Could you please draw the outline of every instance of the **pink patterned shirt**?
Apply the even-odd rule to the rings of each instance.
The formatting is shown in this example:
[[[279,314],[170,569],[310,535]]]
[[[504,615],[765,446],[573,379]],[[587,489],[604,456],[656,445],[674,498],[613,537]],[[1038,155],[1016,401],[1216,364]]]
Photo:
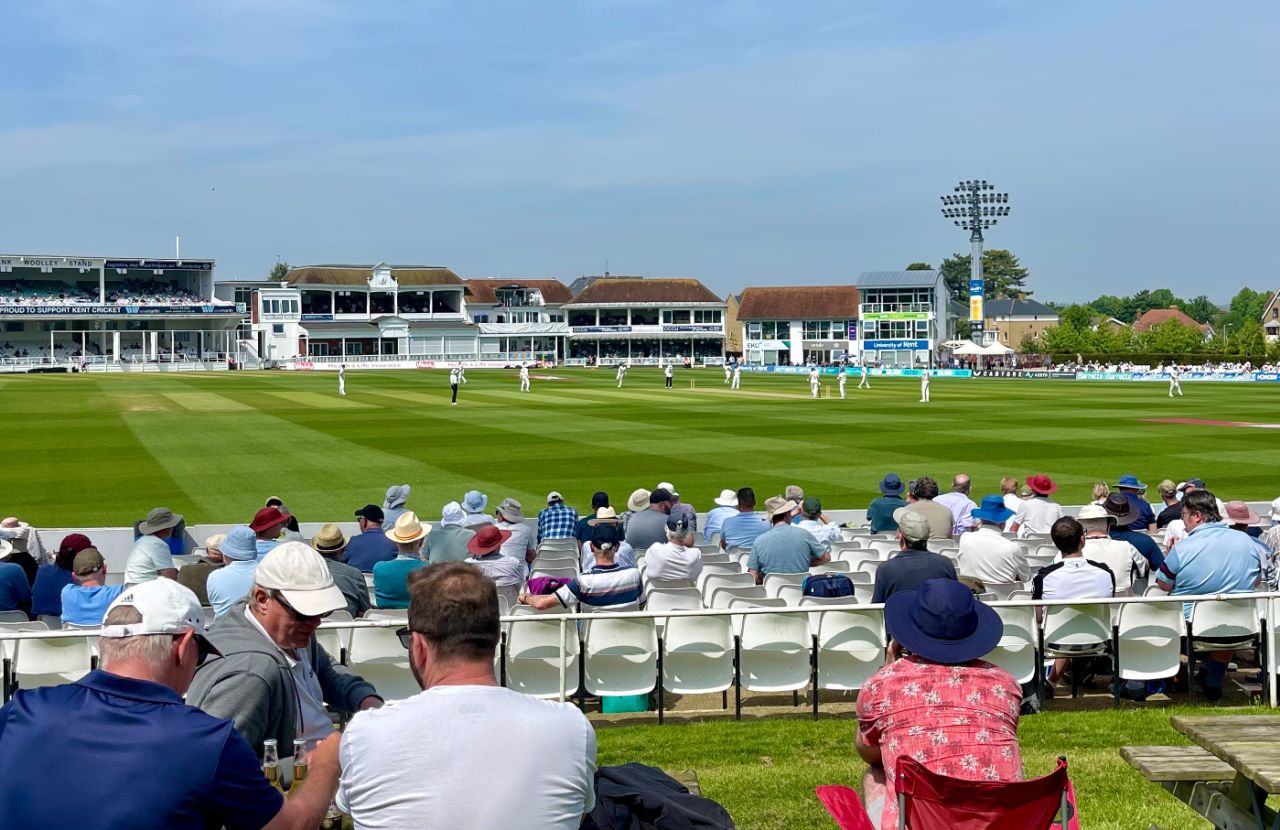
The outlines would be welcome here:
[[[1020,687],[1006,671],[980,659],[956,667],[932,663],[910,656],[885,665],[867,682],[858,695],[856,708],[863,744],[881,749],[888,790],[880,827],[897,828],[898,810],[895,783],[897,758],[908,754],[936,773],[967,780],[1017,781],[1023,779],[1017,728],[1022,695]]]

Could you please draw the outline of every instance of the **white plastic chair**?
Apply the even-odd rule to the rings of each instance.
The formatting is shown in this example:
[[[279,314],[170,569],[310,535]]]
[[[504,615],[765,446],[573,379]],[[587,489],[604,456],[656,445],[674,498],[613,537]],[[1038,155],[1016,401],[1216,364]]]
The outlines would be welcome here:
[[[559,620],[530,614],[529,619],[513,621],[510,625],[507,639],[505,675],[507,687],[519,692],[541,698],[558,698],[560,693],[561,625]],[[566,697],[577,693],[580,657],[577,626],[570,624],[564,626],[565,693]]]
[[[559,538],[557,539],[545,539],[537,545],[537,551],[539,555],[545,552],[565,552],[576,556],[580,548],[580,544],[575,538]]]
[[[765,575],[762,583],[767,597],[775,597],[779,596],[780,589],[785,586],[802,586],[804,581],[808,577],[808,573],[788,574],[774,573]]]
[[[728,608],[731,600],[735,598],[755,598],[762,599],[766,598],[764,590],[761,586],[722,586],[713,589],[709,599],[706,604],[708,608],[717,609]]]
[[[782,608],[788,607],[786,601],[779,597],[734,597],[729,600],[728,606],[730,609],[737,608],[761,608],[765,607]]]
[[[576,578],[579,574],[579,570],[576,565],[548,567],[536,561],[530,575],[530,579],[545,577],[569,580]]]
[[[869,542],[869,548],[878,552],[886,557],[897,552],[900,548],[899,544],[896,540],[874,539]]]
[[[858,564],[857,571],[868,574],[872,582],[874,582],[875,575],[882,562],[869,560],[864,560]]]
[[[737,573],[710,573],[704,570],[697,580],[697,586],[702,593],[705,599],[709,600],[716,588],[721,587],[748,587],[756,585],[754,578],[751,574]]]
[[[993,608],[1004,624],[1004,632],[998,644],[984,659],[1006,670],[1020,684],[1028,683],[1035,679],[1039,661],[1037,657],[1037,641],[1035,611],[1033,607],[998,606]]]
[[[826,564],[809,567],[809,574],[817,574],[826,572],[849,573],[853,570],[851,563],[844,560],[830,560]]]
[[[726,691],[733,685],[734,671],[734,639],[730,618],[726,616],[689,617],[668,617],[664,623],[662,683],[666,691],[678,694],[707,694]]]
[[[796,692],[807,687],[810,679],[810,659],[811,637],[807,614],[800,612],[743,615],[740,639],[737,700],[735,707],[735,716],[740,718],[742,689],[755,692]]]
[[[649,693],[655,688],[658,646],[654,618],[638,618],[596,619],[586,621],[583,652],[585,686],[588,693],[594,695],[636,695]]]
[[[814,677],[815,688],[843,691],[856,691],[885,664],[886,639],[882,609],[853,610],[829,610],[818,613],[814,634],[816,667]],[[804,598],[802,605],[813,605],[816,598]],[[817,697],[815,693],[813,716],[817,717]],[[838,598],[845,602],[849,598]]]
[[[25,612],[18,610],[12,610],[8,611],[0,611],[0,623],[24,623],[29,622],[29,617]]]
[[[1195,603],[1191,614],[1190,631],[1192,643],[1196,651],[1208,651],[1247,648],[1254,645],[1261,632],[1257,604],[1254,600],[1215,600]]]
[[[1184,631],[1184,621],[1181,605],[1177,603],[1144,603],[1123,604],[1119,613],[1117,647],[1117,674],[1120,679],[1145,681],[1171,677],[1179,671],[1181,660],[1181,638]]]
[[[346,665],[346,653],[350,646],[352,629],[329,628],[322,624],[315,634],[318,643],[330,656],[336,662]],[[347,610],[338,610],[329,615],[326,622],[352,621],[353,617]]]
[[[709,563],[704,560],[703,567],[701,573],[709,575],[714,574],[740,575],[744,573],[740,565],[735,561],[714,562]]]
[[[704,608],[702,594],[695,588],[655,590],[649,593],[646,603],[646,610],[656,613],[674,610],[700,610]],[[658,637],[662,637],[664,633],[663,628],[666,618],[656,617]]]
[[[778,587],[776,598],[783,600],[784,606],[798,606],[803,596],[803,586],[799,584],[783,584]]]
[[[712,553],[704,551],[701,554],[701,558],[704,565],[718,565],[722,564],[737,565],[737,561],[729,556],[727,553],[717,552]]]
[[[89,673],[91,669],[92,653],[89,637],[62,637],[46,639],[30,639],[17,641],[12,664],[12,675],[19,687],[27,689],[75,682]]]
[[[395,627],[365,627],[352,629],[347,650],[347,665],[352,671],[374,685],[380,696],[389,701],[409,698],[419,693],[421,689],[414,677],[409,662],[409,653],[400,643]]]
[[[1073,662],[1073,680],[1072,697],[1076,696],[1078,688],[1075,682],[1080,673],[1074,670],[1074,659],[1081,657],[1103,656],[1109,652],[1111,644],[1111,613],[1108,606],[1096,604],[1079,604],[1063,606],[1048,606],[1044,617],[1041,638],[1042,645],[1041,652],[1044,658],[1070,658]]]

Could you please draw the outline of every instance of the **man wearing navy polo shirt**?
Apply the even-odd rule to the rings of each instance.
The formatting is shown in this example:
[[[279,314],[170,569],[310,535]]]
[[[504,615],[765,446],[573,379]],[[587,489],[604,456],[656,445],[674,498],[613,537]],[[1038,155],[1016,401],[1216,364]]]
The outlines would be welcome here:
[[[253,751],[229,721],[217,719],[183,703],[182,698],[204,656],[217,653],[203,636],[203,614],[193,592],[164,577],[126,590],[108,609],[99,643],[102,667],[73,684],[19,691],[0,713],[0,769],[82,769],[88,772],[71,787],[56,776],[33,776],[20,786],[0,787],[0,813],[5,830],[91,826],[105,830],[165,830],[222,826],[232,830],[318,826],[335,794],[339,772],[337,735],[319,744],[311,755],[308,778],[286,800],[265,780]]]

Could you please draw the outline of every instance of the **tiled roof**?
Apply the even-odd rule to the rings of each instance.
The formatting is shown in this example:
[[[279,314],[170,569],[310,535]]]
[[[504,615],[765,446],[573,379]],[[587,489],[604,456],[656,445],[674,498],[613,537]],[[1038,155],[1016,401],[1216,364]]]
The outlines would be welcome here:
[[[603,277],[593,279],[571,300],[574,304],[664,303],[668,304],[689,303],[708,303],[723,304],[722,300],[696,279],[681,278]]]
[[[284,277],[289,285],[367,285],[373,271],[374,265],[317,265],[291,268]],[[425,266],[391,266],[392,277],[402,286],[464,285],[464,281],[447,267]]]
[[[496,289],[510,287],[540,290],[545,303],[567,303],[572,298],[568,288],[558,280],[550,279],[471,279],[466,282],[471,291],[470,303],[497,303]]]
[[[1163,309],[1151,309],[1141,315],[1132,326],[1134,330],[1142,332],[1171,319],[1175,319],[1182,325],[1204,331],[1209,329],[1208,324],[1200,324],[1177,308],[1167,308]]]
[[[748,288],[743,291],[738,317],[742,320],[791,320],[856,319],[858,315],[859,295],[855,286],[805,286]]]

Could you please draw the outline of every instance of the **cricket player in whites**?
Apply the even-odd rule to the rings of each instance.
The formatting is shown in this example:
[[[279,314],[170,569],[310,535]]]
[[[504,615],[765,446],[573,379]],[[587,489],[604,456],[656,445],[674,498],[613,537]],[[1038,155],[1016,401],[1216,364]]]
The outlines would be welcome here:
[[[732,367],[729,361],[724,362],[724,383],[727,385],[731,383],[732,375]]]
[[[666,389],[673,389],[673,367],[671,362],[668,362],[664,369],[664,380]]]
[[[530,378],[528,364],[526,363],[522,363],[519,373],[520,387],[520,392],[530,392]]]
[[[449,380],[452,397],[451,404],[457,406],[457,397],[459,384],[467,384],[465,372],[460,362],[450,370]]]
[[[345,387],[345,364],[340,364],[338,375],[338,380],[339,396],[346,396]]]
[[[839,369],[838,385],[840,397],[842,400],[846,398],[846,393],[847,375],[845,369],[842,365]]]
[[[815,365],[811,365],[809,373],[809,381],[811,392],[811,397],[815,398],[819,398],[820,378],[818,369]]]
[[[920,402],[925,403],[930,402],[930,379],[931,373],[929,368],[923,368],[921,376],[921,398]]]
[[[1169,370],[1170,383],[1169,390],[1169,397],[1173,397],[1176,390],[1178,397],[1183,395],[1180,384],[1180,370],[1176,365],[1172,365]]]
[[[626,373],[628,368],[625,363],[619,363],[616,370],[617,388],[622,388]]]
[[[871,388],[869,384],[868,368],[864,361],[861,365],[859,389],[866,388]]]
[[[731,388],[731,390],[736,390],[740,389],[741,375],[741,364],[735,362],[733,369]]]

